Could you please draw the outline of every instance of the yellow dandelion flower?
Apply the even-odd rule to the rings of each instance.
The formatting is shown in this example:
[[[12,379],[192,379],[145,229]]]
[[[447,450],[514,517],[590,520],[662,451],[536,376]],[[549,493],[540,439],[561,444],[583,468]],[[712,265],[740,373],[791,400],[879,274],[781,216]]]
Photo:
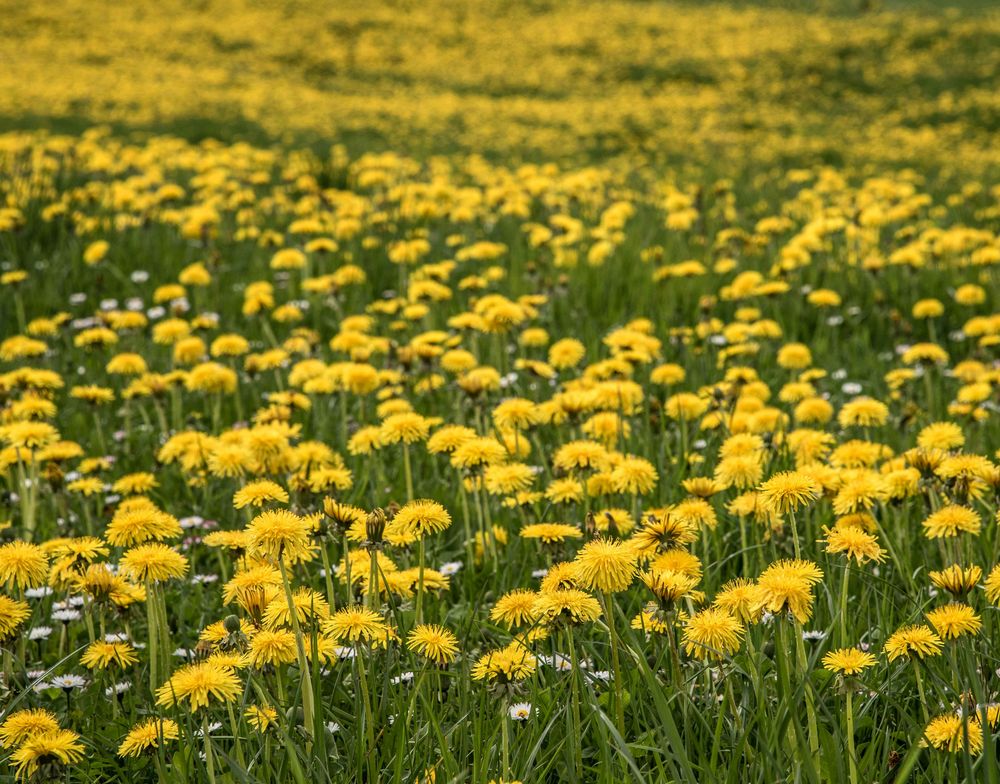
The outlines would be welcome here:
[[[415,652],[439,665],[444,665],[453,662],[459,651],[458,641],[453,633],[441,626],[432,624],[424,624],[414,627],[407,638],[407,646]]]
[[[891,635],[885,642],[884,649],[888,659],[891,662],[899,658],[920,659],[940,654],[943,646],[941,638],[925,625],[910,625],[899,629]]]
[[[518,682],[532,676],[537,668],[537,662],[533,654],[522,645],[517,642],[513,642],[504,648],[491,651],[483,655],[472,667],[471,673],[473,680],[485,680],[492,683],[503,684]]]
[[[819,498],[821,491],[820,485],[812,478],[800,472],[794,471],[777,473],[759,487],[762,500],[766,507],[778,514],[793,512],[797,509]]]
[[[40,709],[26,709],[10,714],[0,725],[0,743],[5,749],[20,745],[33,736],[58,730],[59,726],[57,717],[48,710]]]
[[[700,659],[712,658],[719,659],[730,656],[738,650],[745,633],[744,627],[738,619],[721,607],[712,607],[693,614],[683,626],[683,640],[686,653]]]
[[[18,778],[22,780],[29,780],[44,764],[57,763],[63,765],[69,765],[80,761],[84,755],[84,748],[77,733],[63,729],[31,735],[13,754],[10,761],[15,767]]]
[[[452,524],[451,516],[441,504],[430,500],[414,500],[401,507],[392,521],[393,525],[419,538],[446,530]]]
[[[876,660],[874,656],[855,648],[844,648],[827,653],[823,658],[824,668],[839,675],[856,675],[875,664]]]
[[[175,550],[163,544],[153,543],[138,546],[126,551],[121,560],[121,574],[134,580],[158,582],[183,576],[188,571],[188,560]]]
[[[9,588],[15,588],[21,590],[39,587],[45,584],[48,576],[48,557],[43,549],[37,545],[19,540],[0,546],[0,582]]]
[[[956,713],[949,713],[938,716],[931,720],[924,730],[924,734],[921,742],[921,746],[929,746],[935,749],[955,753],[960,753],[967,749],[970,754],[977,755],[981,753],[983,748],[983,732],[980,723],[974,718],[965,719]]]
[[[391,630],[380,615],[366,608],[355,606],[342,609],[333,614],[323,627],[323,631],[338,641],[347,641],[351,643],[384,641],[390,636]]]
[[[278,724],[278,713],[274,708],[268,705],[253,705],[248,707],[244,714],[249,725],[257,731],[262,733]]]
[[[929,515],[922,523],[926,537],[930,539],[955,537],[962,533],[969,533],[977,536],[983,524],[980,517],[972,508],[952,504],[943,507]]]
[[[797,560],[783,560],[771,564],[760,576],[757,582],[764,609],[775,614],[789,612],[801,623],[805,623],[811,616],[814,597],[812,589],[823,577],[822,571],[812,562]]]
[[[270,502],[287,503],[289,499],[287,491],[276,483],[269,480],[258,480],[247,484],[235,493],[233,497],[233,506],[237,509],[242,509],[248,506],[261,507]]]
[[[859,565],[868,561],[880,562],[884,560],[886,552],[880,546],[876,537],[855,526],[846,525],[836,527],[827,531],[825,536],[826,542],[826,551],[830,553],[842,553],[847,557],[848,561],[853,558]]]
[[[591,541],[582,548],[575,559],[575,578],[581,588],[606,592],[618,592],[626,590],[633,580],[637,571],[635,552],[631,547],[623,542],[603,538]]]
[[[941,637],[946,640],[955,639],[965,634],[978,632],[982,625],[981,620],[972,607],[966,604],[958,603],[950,603],[926,613],[927,619]]]
[[[596,621],[601,615],[601,607],[597,600],[589,594],[580,590],[571,588],[551,591],[540,591],[536,596],[533,607],[534,616],[548,625],[556,626],[562,623],[578,624]]]
[[[103,670],[113,666],[120,668],[126,668],[138,662],[138,657],[131,645],[125,642],[111,642],[99,640],[89,645],[81,657],[80,662],[89,669]]]
[[[199,708],[206,707],[214,700],[225,703],[236,701],[241,693],[241,682],[231,668],[209,661],[184,666],[175,672],[168,681],[159,687],[156,692],[156,705],[170,707],[186,703],[191,712],[196,712]]]
[[[281,629],[275,630],[264,629],[254,633],[250,640],[250,646],[246,652],[243,660],[246,665],[260,670],[266,665],[289,664],[297,659],[297,649],[296,636],[293,631]]]
[[[309,560],[313,555],[311,539],[311,527],[308,520],[287,510],[270,510],[262,513],[253,519],[247,527],[251,553],[277,561],[280,557],[295,561]]]

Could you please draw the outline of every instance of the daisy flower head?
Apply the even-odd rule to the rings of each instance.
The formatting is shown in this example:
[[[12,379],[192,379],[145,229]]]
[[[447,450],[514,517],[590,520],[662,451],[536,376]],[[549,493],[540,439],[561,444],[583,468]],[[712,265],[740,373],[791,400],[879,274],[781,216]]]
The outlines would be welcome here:
[[[508,710],[508,714],[511,719],[515,721],[522,722],[529,720],[532,714],[532,706],[530,703],[522,702],[511,704]]]

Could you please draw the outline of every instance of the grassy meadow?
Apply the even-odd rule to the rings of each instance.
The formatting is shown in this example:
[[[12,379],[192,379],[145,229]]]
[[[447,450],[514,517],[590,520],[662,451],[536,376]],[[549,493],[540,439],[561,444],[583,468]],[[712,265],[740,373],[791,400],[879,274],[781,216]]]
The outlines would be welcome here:
[[[1000,15],[988,3],[818,2],[295,2],[0,2],[0,781],[280,783],[795,782],[1000,782],[1000,416],[1000,147]]]

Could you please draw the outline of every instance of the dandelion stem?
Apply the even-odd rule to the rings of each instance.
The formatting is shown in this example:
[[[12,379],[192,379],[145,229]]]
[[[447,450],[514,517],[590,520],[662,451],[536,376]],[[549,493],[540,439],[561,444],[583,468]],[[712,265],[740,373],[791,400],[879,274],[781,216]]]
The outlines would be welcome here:
[[[152,584],[147,580],[146,590],[147,594],[146,605],[147,626],[149,639],[149,664],[150,692],[155,694],[157,688],[160,684],[159,677],[159,649],[158,630]]]
[[[801,555],[797,525],[796,517],[793,510],[788,511],[792,532],[792,536],[795,559],[801,559]]]
[[[328,540],[322,539],[320,550],[324,573],[324,579],[328,602],[332,611],[336,609],[336,599],[333,586],[331,566],[328,549]]]
[[[237,721],[232,703],[227,703],[227,707],[231,730],[234,742],[236,757],[241,767],[245,769],[247,767],[242,748],[241,737],[239,729],[239,724]]]
[[[851,571],[849,563],[845,566],[841,588],[840,603],[839,633],[841,645],[846,645],[848,638],[848,621],[847,606],[849,591],[849,586]]]
[[[510,703],[509,696],[505,696],[503,703],[503,713],[501,718],[502,732],[502,763],[503,779],[509,781],[511,778],[510,770],[509,751],[510,742],[509,735],[509,715]]]
[[[571,741],[574,747],[574,757],[575,771],[577,780],[582,780],[583,775],[582,748],[583,741],[582,724],[580,716],[580,688],[579,679],[580,675],[577,658],[572,625],[567,625],[566,629],[567,641],[571,663],[571,699],[572,733]]]
[[[817,761],[819,749],[819,740],[814,703],[814,697],[810,683],[808,661],[805,650],[801,624],[796,620],[794,624],[794,630],[800,677],[802,678],[805,698],[810,750],[815,761]]]
[[[612,657],[612,681],[615,698],[615,716],[616,728],[624,741],[625,736],[624,725],[624,706],[622,686],[619,647],[619,641],[613,611],[614,607],[610,593],[604,591],[605,616],[609,634]]]
[[[367,752],[366,753],[366,765],[368,772],[368,782],[378,781],[374,776],[375,749],[374,728],[374,719],[371,700],[367,681],[367,677],[363,651],[357,649],[353,658],[358,668],[358,675],[359,687],[362,694]]]
[[[463,514],[463,521],[465,537],[466,561],[466,568],[471,568],[474,560],[473,543],[473,537],[471,527],[469,506],[467,493],[461,476],[459,476],[460,495]]]
[[[408,443],[403,442],[403,457],[404,469],[405,485],[407,496],[407,501],[410,502],[414,500],[413,482],[412,475],[410,452]]]
[[[425,536],[420,536],[418,543],[418,581],[416,603],[416,623],[421,624],[423,620],[424,580],[425,560]]]
[[[211,740],[208,728],[208,722],[207,717],[203,717],[202,722],[202,731],[206,760],[206,765],[210,784],[215,784],[216,779],[215,774],[214,761]]]
[[[855,749],[854,726],[853,703],[853,690],[848,686],[846,697],[846,728],[848,752],[849,772],[849,778],[850,784],[857,784],[858,778],[856,753]]]
[[[915,678],[919,698],[924,721],[925,725],[929,722],[929,714],[928,705],[925,693],[922,676],[920,671],[921,663],[914,658],[913,662]]]
[[[283,557],[279,556],[278,560],[281,577],[291,622],[296,639],[297,651],[301,680],[301,687],[304,727],[307,737],[311,738],[314,730],[314,716],[313,693],[310,669],[305,653],[303,635],[299,622]]]

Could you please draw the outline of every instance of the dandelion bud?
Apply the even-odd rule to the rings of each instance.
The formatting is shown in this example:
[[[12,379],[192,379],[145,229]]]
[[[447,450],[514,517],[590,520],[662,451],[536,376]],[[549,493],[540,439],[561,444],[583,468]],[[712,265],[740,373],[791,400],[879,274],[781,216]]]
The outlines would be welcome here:
[[[241,625],[239,617],[233,614],[231,614],[224,619],[223,624],[227,633],[232,634],[240,631]]]
[[[381,508],[377,508],[367,516],[366,523],[366,534],[369,545],[376,546],[382,542],[384,532],[387,522],[386,514]]]
[[[407,347],[397,347],[395,354],[396,358],[400,365],[406,368],[410,367],[414,361],[414,354],[413,350]]]
[[[54,462],[48,462],[43,473],[46,480],[54,490],[58,490],[63,485],[64,473],[58,464]]]

